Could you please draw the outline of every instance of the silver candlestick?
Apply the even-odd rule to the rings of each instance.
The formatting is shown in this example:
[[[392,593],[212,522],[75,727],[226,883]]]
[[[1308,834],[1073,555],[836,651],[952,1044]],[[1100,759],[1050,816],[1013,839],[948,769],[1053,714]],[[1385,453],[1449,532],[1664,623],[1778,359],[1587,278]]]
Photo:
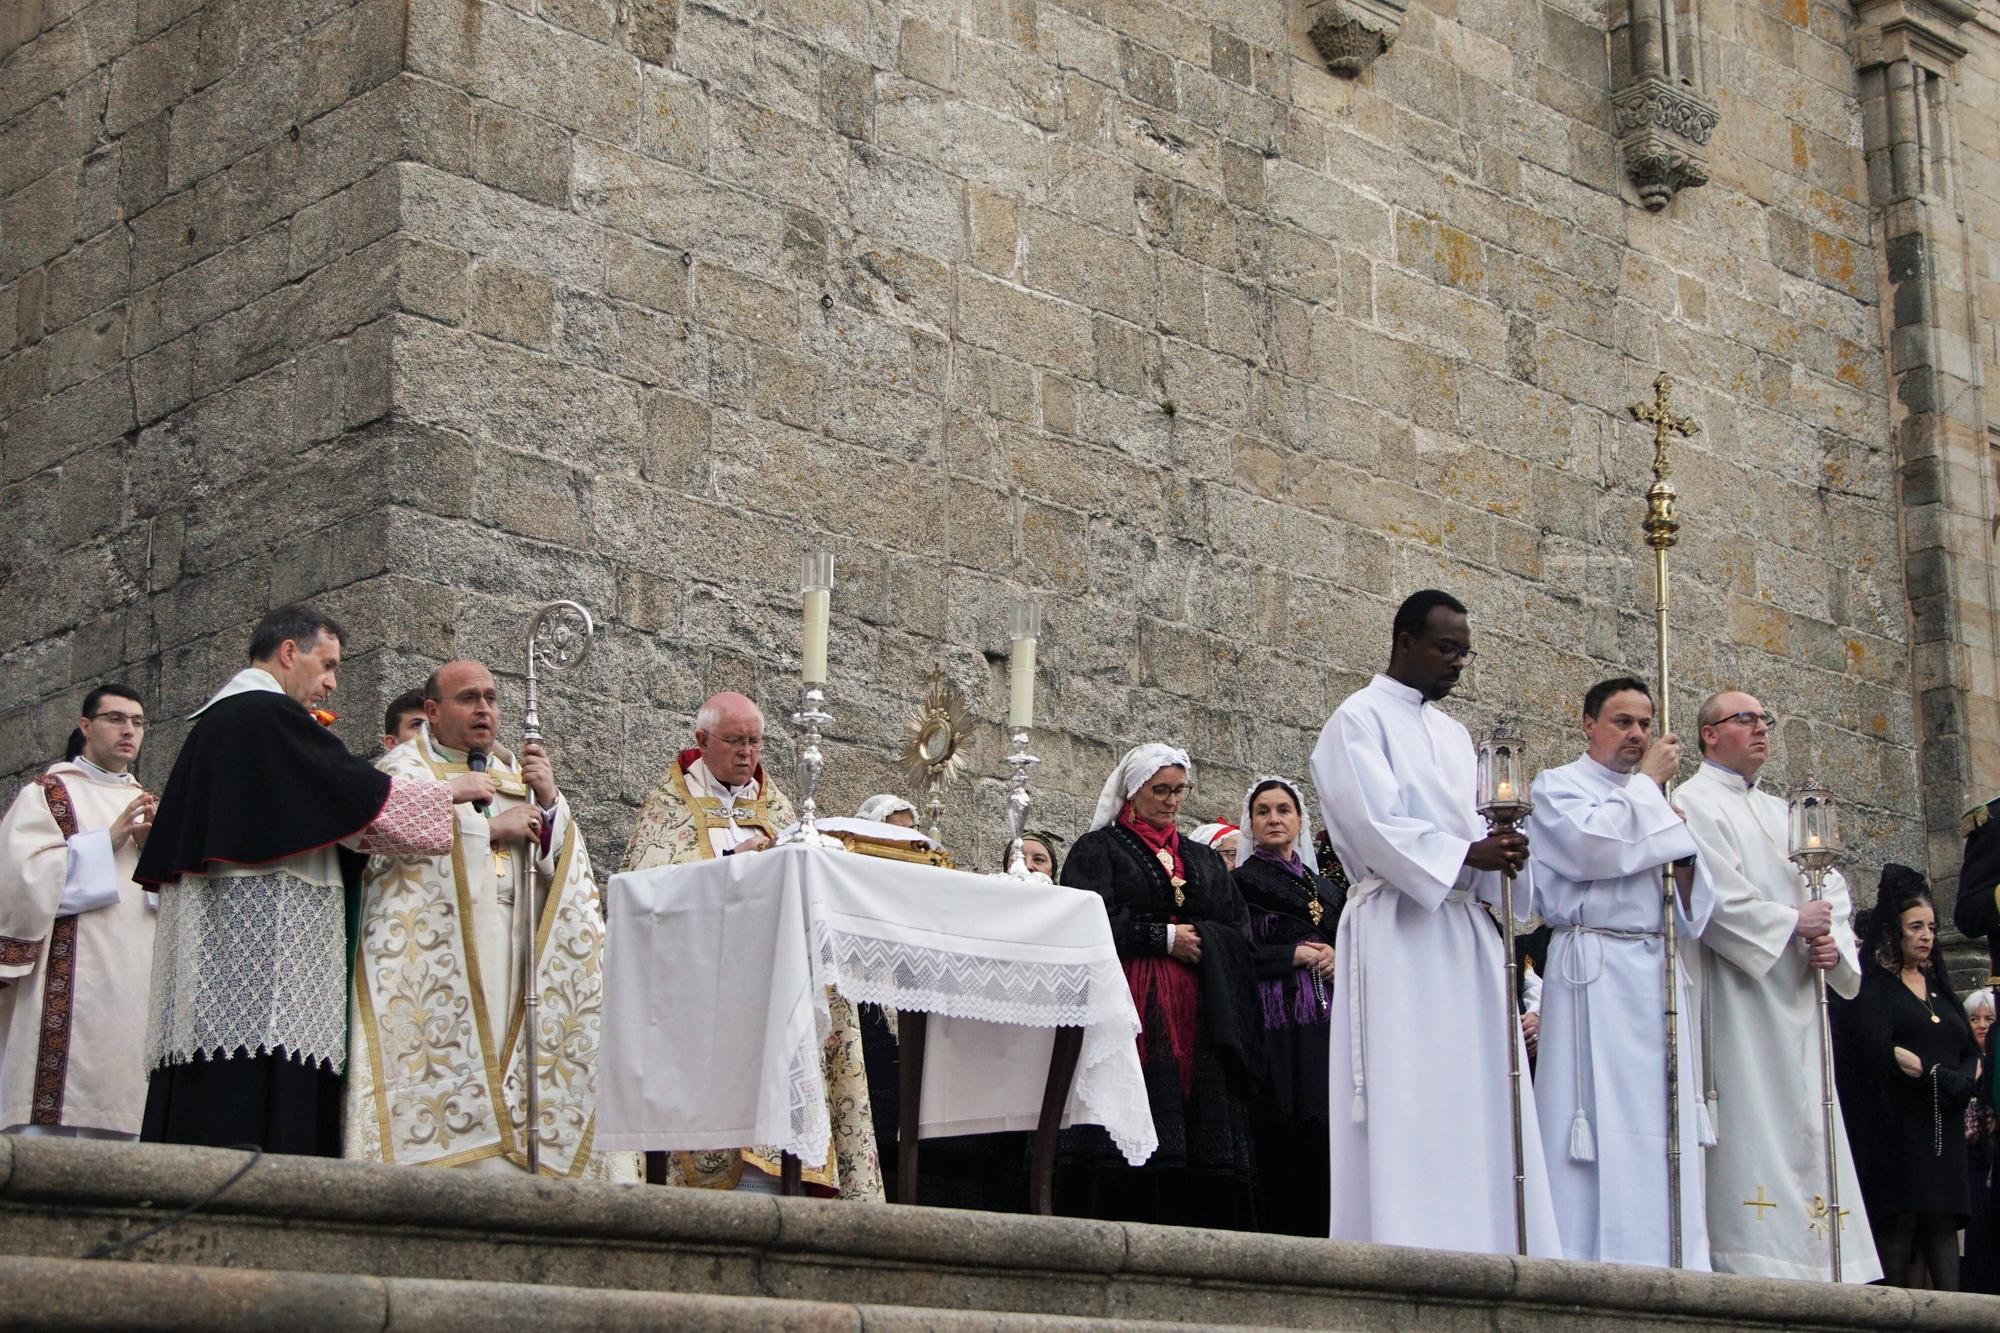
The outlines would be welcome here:
[[[1040,760],[1028,752],[1029,732],[1024,728],[1012,734],[1013,753],[1004,760],[1013,769],[1008,800],[1008,819],[1012,836],[1008,856],[1008,873],[1019,880],[1030,877],[1025,860],[1024,843],[1032,797],[1028,784],[1029,772]]]
[[[820,745],[822,727],[834,719],[824,708],[825,695],[823,685],[809,683],[804,688],[801,708],[792,714],[793,723],[802,730],[797,768],[800,797],[797,825],[780,839],[781,844],[799,844],[837,847],[841,845],[837,839],[819,832],[816,823],[816,792],[825,765]]]

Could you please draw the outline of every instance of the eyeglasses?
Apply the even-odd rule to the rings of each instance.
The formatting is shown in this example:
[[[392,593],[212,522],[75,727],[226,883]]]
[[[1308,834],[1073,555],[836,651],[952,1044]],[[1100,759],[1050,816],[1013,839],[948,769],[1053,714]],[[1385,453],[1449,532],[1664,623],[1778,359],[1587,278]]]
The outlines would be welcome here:
[[[1183,783],[1176,785],[1157,784],[1148,788],[1150,794],[1157,799],[1164,799],[1184,797],[1191,789],[1190,784]]]
[[[1468,663],[1479,655],[1473,648],[1447,644],[1436,645],[1436,649],[1440,657],[1447,662]]]
[[[721,736],[716,738],[718,744],[725,748],[739,750],[751,750],[760,748],[764,741],[763,736],[737,736]]]
[[[1761,721],[1767,729],[1774,728],[1778,719],[1770,712],[1761,712],[1739,711],[1717,719],[1713,725],[1720,725],[1733,722],[1750,727]]]
[[[148,726],[150,721],[144,716],[112,711],[101,711],[87,719],[91,721],[103,721],[115,727],[132,726],[135,730],[144,731]]]

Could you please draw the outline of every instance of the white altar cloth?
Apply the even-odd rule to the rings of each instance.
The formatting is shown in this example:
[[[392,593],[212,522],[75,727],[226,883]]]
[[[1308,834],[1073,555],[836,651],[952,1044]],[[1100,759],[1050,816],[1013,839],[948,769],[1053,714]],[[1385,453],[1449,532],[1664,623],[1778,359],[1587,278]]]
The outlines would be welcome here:
[[[830,1135],[819,1046],[828,1029],[827,986],[851,999],[938,1015],[928,1026],[921,1136],[1033,1128],[1038,1121],[1055,1027],[1082,1027],[1081,1054],[1063,1122],[1101,1124],[1130,1163],[1143,1163],[1158,1146],[1135,1044],[1140,1025],[1098,895],[1069,888],[948,870],[816,847],[780,846],[763,852],[619,874],[609,880],[596,1143],[601,1149],[698,1151],[773,1144],[810,1163],[825,1160]]]

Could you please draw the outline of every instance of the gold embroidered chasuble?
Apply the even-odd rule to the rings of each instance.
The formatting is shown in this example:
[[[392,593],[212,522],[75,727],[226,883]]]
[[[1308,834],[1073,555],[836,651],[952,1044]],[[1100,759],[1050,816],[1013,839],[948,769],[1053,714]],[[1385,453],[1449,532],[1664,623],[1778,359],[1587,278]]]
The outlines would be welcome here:
[[[829,1030],[822,1053],[832,1138],[827,1162],[817,1167],[802,1163],[801,1179],[846,1199],[883,1201],[884,1193],[858,1021],[850,1001],[829,990]],[[716,854],[709,830],[729,827],[723,799],[694,791],[687,779],[698,753],[687,750],[671,762],[643,805],[620,869],[626,871],[712,859]],[[745,1162],[776,1177],[782,1168],[779,1149],[763,1146],[735,1150],[672,1153],[669,1183],[730,1190],[738,1184]],[[796,819],[793,804],[759,768],[755,798],[735,801],[732,820],[738,830],[758,830],[773,840]]]
[[[526,901],[528,844],[492,845],[486,817],[467,804],[454,806],[453,848],[448,857],[372,857],[362,887],[354,972],[345,1143],[349,1158],[429,1166],[526,1166],[524,1061],[515,904]],[[542,1174],[558,1176],[635,1179],[638,1165],[630,1154],[594,1154],[594,1080],[601,1019],[602,908],[581,835],[560,796],[548,852],[542,859],[544,905],[535,929],[534,975],[539,1006],[537,1051]],[[396,778],[446,779],[469,770],[463,755],[435,744],[427,729],[377,762]],[[513,755],[496,747],[486,770],[497,788],[490,814],[495,817],[533,801]]]

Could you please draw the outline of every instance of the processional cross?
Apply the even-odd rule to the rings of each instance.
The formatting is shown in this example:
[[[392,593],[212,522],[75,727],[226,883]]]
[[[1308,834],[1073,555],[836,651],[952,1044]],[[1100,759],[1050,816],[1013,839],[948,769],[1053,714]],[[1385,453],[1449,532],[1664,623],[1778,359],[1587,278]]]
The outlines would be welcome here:
[[[1636,420],[1653,426],[1655,453],[1652,468],[1656,481],[1664,481],[1670,473],[1667,452],[1668,436],[1670,432],[1686,438],[1698,434],[1700,427],[1692,418],[1674,413],[1670,405],[1671,379],[1664,371],[1654,381],[1652,402],[1632,405],[1629,410]]]
[[[1653,427],[1653,480],[1647,492],[1647,514],[1643,524],[1646,544],[1653,550],[1656,600],[1657,725],[1661,736],[1671,733],[1671,696],[1669,634],[1669,550],[1677,543],[1680,524],[1675,508],[1677,496],[1669,477],[1667,450],[1669,434],[1691,437],[1700,429],[1691,418],[1674,413],[1670,405],[1671,379],[1664,371],[1654,380],[1652,402],[1631,405],[1633,418]],[[1668,1201],[1671,1267],[1682,1267],[1684,1245],[1681,1159],[1678,983],[1679,969],[1675,917],[1676,886],[1672,867],[1662,867],[1661,934],[1664,944],[1663,971],[1663,1013],[1666,1057]],[[1757,1199],[1744,1201],[1761,1221],[1769,1204],[1760,1185]]]

